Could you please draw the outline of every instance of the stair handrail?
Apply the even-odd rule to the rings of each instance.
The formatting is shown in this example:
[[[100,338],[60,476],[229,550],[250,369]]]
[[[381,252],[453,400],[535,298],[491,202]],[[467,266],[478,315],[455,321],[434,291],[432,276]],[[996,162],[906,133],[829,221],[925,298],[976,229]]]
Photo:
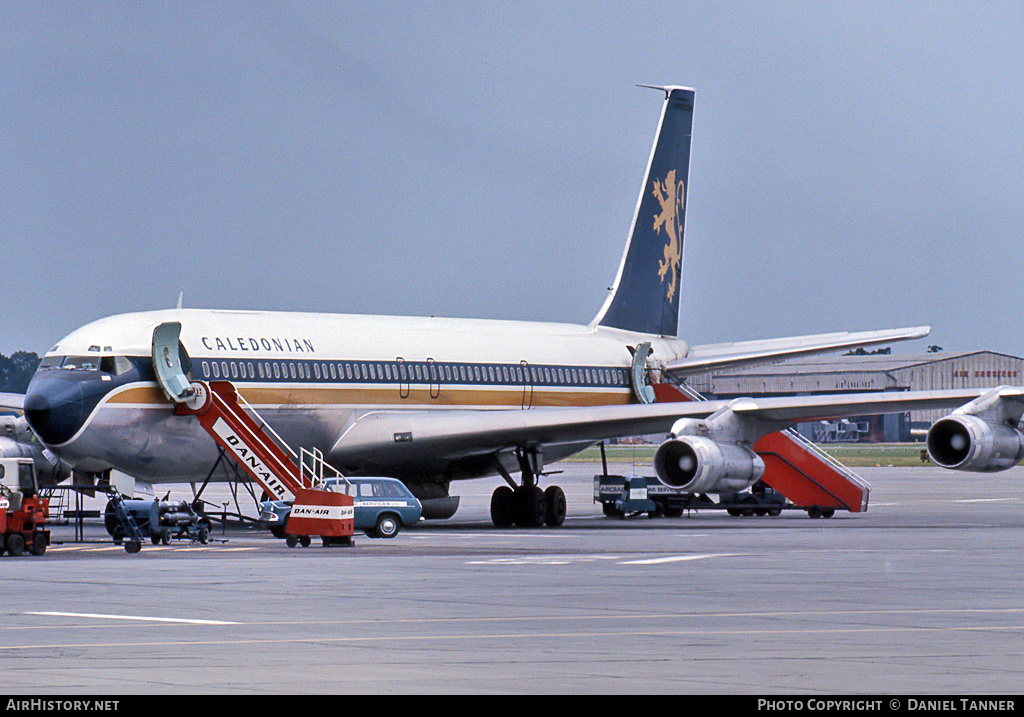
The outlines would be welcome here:
[[[251,406],[236,388],[234,392],[237,399],[240,403],[251,415],[256,417],[260,423],[259,429],[265,429],[275,440],[278,445],[288,453],[291,458],[296,459],[300,458],[285,440],[278,435],[270,425],[263,418],[255,408]]]
[[[329,470],[335,478],[340,478],[351,488],[351,482],[337,469],[325,461],[322,451],[315,447],[311,450],[300,446],[300,482],[305,483],[306,474],[309,473],[309,486],[314,487],[322,487],[325,481],[324,476],[325,470]],[[310,460],[307,464],[307,456]]]
[[[870,484],[850,469],[793,428],[789,428],[782,431],[810,452],[819,457],[831,467],[852,482],[863,488],[870,488]],[[683,381],[679,381],[673,377],[669,376],[676,388],[693,400],[701,401],[706,399],[700,393]]]
[[[849,468],[794,429],[786,429],[784,432],[807,449],[814,452],[818,456],[825,462],[829,463],[831,467],[848,479],[862,487],[870,487],[870,484]]]

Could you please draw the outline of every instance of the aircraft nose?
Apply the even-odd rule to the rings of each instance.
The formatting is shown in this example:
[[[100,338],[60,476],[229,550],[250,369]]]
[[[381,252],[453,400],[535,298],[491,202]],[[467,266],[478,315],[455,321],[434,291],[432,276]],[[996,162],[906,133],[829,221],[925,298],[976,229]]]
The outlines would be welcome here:
[[[31,428],[42,441],[49,445],[57,445],[66,442],[81,428],[84,418],[84,403],[82,387],[79,382],[60,377],[36,375],[28,386],[24,403],[25,416]]]

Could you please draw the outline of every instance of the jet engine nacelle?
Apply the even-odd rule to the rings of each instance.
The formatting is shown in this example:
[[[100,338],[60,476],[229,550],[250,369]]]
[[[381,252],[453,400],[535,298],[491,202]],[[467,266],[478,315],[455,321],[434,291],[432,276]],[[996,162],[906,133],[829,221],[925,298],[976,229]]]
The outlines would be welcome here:
[[[71,467],[46,450],[35,440],[24,417],[6,417],[0,417],[0,458],[30,458],[34,461],[40,486],[55,485],[71,475]]]
[[[945,468],[978,472],[995,472],[1009,469],[1018,464],[1024,457],[1024,434],[1004,423],[989,421],[974,415],[952,414],[935,422],[928,431],[926,442],[928,453],[934,463]]]
[[[727,493],[743,490],[755,483],[764,474],[765,464],[759,456],[747,447],[736,443],[720,443],[704,436],[684,435],[666,441],[658,449],[654,458],[654,466],[657,477],[664,485],[691,493]]]

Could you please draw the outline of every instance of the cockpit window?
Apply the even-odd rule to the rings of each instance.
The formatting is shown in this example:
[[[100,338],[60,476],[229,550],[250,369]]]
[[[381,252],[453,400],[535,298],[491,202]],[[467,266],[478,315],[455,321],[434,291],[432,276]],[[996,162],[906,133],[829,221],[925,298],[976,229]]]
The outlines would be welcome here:
[[[68,356],[61,365],[61,368],[75,370],[99,370],[100,357],[96,356]]]
[[[99,370],[114,375],[121,375],[133,369],[133,363],[125,356],[112,356],[108,355],[103,357],[95,356],[47,356],[40,361],[39,370],[46,370],[60,368],[67,370],[83,370],[92,371]]]
[[[120,375],[129,371],[133,368],[132,362],[123,356],[104,356],[100,362],[100,371],[114,375]]]

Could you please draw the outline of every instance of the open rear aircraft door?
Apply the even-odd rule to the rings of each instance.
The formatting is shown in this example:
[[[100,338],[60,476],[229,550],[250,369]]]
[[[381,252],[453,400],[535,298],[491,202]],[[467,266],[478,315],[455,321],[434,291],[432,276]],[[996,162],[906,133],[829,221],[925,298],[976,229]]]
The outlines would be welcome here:
[[[630,369],[631,384],[634,395],[640,403],[647,404],[653,403],[657,400],[654,389],[648,382],[647,360],[652,352],[651,342],[643,342],[634,347],[626,347],[632,352],[631,371]]]

